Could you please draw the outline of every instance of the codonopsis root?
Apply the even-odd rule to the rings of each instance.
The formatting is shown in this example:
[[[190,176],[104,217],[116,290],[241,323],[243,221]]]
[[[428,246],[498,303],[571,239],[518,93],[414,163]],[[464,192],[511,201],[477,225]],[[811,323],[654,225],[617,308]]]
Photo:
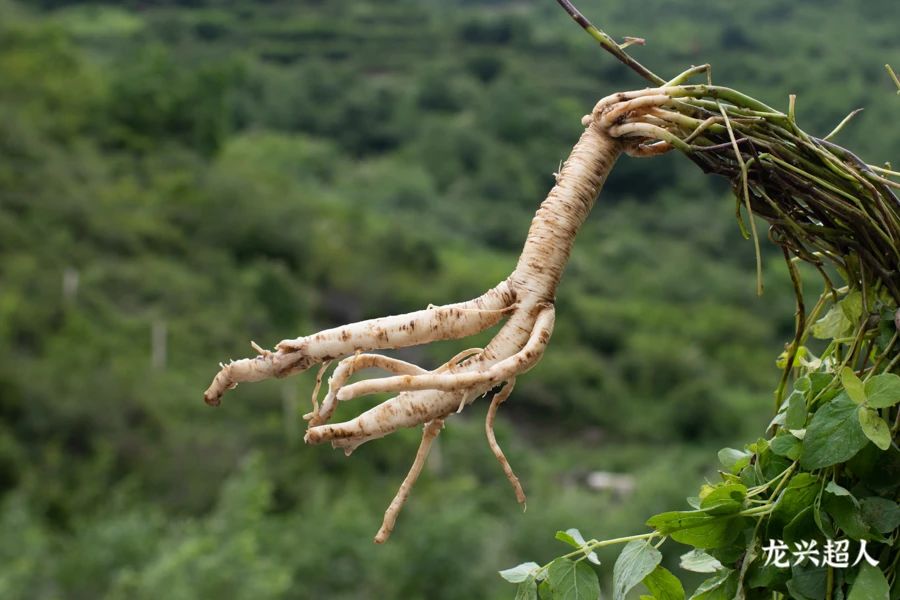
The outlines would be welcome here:
[[[320,406],[316,399],[324,370],[320,368],[305,440],[313,444],[328,442],[349,454],[360,445],[406,427],[423,426],[423,437],[415,461],[385,515],[384,522],[375,539],[379,544],[389,537],[399,513],[445,420],[488,392],[503,386],[494,395],[484,425],[490,448],[513,487],[518,501],[525,505],[525,492],[493,435],[493,423],[499,405],[508,398],[516,378],[536,365],[546,348],[553,330],[555,293],[570,253],[575,236],[587,217],[612,166],[622,151],[645,156],[667,150],[656,139],[618,140],[612,130],[636,123],[673,101],[668,94],[658,91],[616,95],[603,99],[582,122],[586,128],[556,177],[556,183],[535,214],[516,268],[508,278],[478,298],[469,301],[355,323],[279,343],[273,352],[254,345],[258,356],[224,364],[203,396],[208,405],[218,405],[224,393],[241,383],[283,377],[335,360],[340,361],[328,381],[328,392]],[[506,320],[487,346],[465,351],[432,370],[371,351],[406,347],[474,335]],[[337,403],[384,391],[398,394],[346,422],[329,423]],[[356,372],[376,368],[391,375],[347,384]],[[633,131],[624,128],[618,135],[633,136]]]

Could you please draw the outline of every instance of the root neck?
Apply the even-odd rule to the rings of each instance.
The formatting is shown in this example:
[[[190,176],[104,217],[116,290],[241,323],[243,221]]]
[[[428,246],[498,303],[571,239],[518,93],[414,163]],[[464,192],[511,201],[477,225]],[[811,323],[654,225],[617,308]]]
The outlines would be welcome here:
[[[532,223],[516,269],[511,278],[518,300],[529,303],[552,302],[563,271],[568,260],[576,234],[586,219],[605,180],[622,150],[622,145],[597,124],[591,122],[573,149],[557,178],[557,182],[537,211]]]

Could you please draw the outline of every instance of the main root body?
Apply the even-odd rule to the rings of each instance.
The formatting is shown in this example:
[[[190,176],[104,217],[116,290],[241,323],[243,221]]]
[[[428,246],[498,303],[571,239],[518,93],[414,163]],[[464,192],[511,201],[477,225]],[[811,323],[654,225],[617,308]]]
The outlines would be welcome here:
[[[203,396],[209,405],[218,405],[224,392],[240,383],[286,376],[341,359],[328,382],[328,391],[320,406],[314,396],[314,410],[306,416],[309,426],[304,440],[313,444],[328,442],[349,454],[360,445],[405,427],[424,426],[424,434],[414,464],[385,515],[384,523],[374,541],[385,542],[434,441],[448,417],[499,386],[488,412],[486,430],[489,444],[515,491],[518,501],[524,505],[525,493],[494,438],[492,427],[497,407],[509,396],[515,378],[533,367],[541,358],[553,331],[555,293],[570,254],[574,238],[587,217],[610,170],[622,151],[637,155],[651,155],[667,149],[658,142],[647,143],[646,135],[621,141],[616,136],[636,136],[630,125],[646,124],[650,114],[671,99],[665,95],[615,95],[600,101],[592,113],[582,120],[585,130],[558,174],[556,184],[536,212],[516,268],[507,279],[478,298],[469,301],[355,323],[280,343],[273,352],[254,346],[259,356],[231,362],[223,366]],[[487,346],[463,352],[432,371],[373,352],[471,336],[507,320]],[[398,394],[347,422],[328,423],[338,403],[382,391]],[[376,367],[392,375],[346,385],[355,372]]]

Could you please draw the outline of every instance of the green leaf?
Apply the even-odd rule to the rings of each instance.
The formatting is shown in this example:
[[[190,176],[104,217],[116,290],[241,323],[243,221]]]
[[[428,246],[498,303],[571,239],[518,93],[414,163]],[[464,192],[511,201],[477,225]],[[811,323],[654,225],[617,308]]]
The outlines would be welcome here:
[[[784,433],[777,436],[771,440],[770,447],[773,453],[777,455],[786,457],[792,460],[797,460],[802,450],[802,442],[792,434]]]
[[[767,430],[773,429],[777,426],[784,426],[786,417],[786,410],[783,409],[777,412],[770,422],[766,429]]]
[[[842,311],[850,323],[857,323],[862,315],[862,294],[858,291],[853,291],[847,295],[844,299],[839,302]]]
[[[737,590],[737,573],[730,569],[724,569],[715,575],[702,582],[690,598],[690,600],[732,600]]]
[[[761,561],[755,561],[749,568],[749,574],[746,580],[746,585],[751,588],[761,588],[776,589],[783,588],[789,576],[790,572],[785,569],[774,566],[774,564],[765,564]]]
[[[652,517],[645,523],[663,534],[671,536],[675,541],[701,548],[717,548],[728,544],[733,541],[743,527],[743,520],[732,515],[712,516],[699,509],[698,511],[673,511],[659,514]]]
[[[841,371],[841,382],[846,392],[855,403],[860,404],[865,403],[866,399],[864,384],[850,367],[845,366]]]
[[[863,520],[868,524],[876,531],[886,534],[891,532],[900,525],[900,506],[896,501],[886,498],[872,496],[860,500],[860,508]]]
[[[836,534],[834,525],[832,519],[824,509],[820,506],[814,512],[813,517],[819,531],[827,538],[834,538]]]
[[[652,572],[643,579],[643,583],[652,594],[655,600],[684,600],[685,594],[683,586],[679,579],[668,570],[660,565],[655,568]]]
[[[693,572],[702,573],[712,573],[717,571],[723,567],[719,560],[711,556],[702,550],[695,549],[683,554],[680,558],[680,565],[682,569]]]
[[[802,429],[806,424],[807,414],[806,399],[804,393],[796,390],[791,393],[788,399],[788,406],[785,417],[785,428],[790,429]]]
[[[848,496],[834,496],[830,495],[823,498],[823,503],[826,510],[833,519],[835,524],[849,537],[857,540],[862,539],[872,539],[867,524],[863,519],[860,508]]]
[[[718,451],[718,458],[723,467],[734,473],[738,472],[750,463],[751,453],[731,448],[724,448]]]
[[[537,583],[533,576],[529,576],[518,585],[515,600],[538,600]]]
[[[812,335],[819,339],[829,340],[835,338],[843,337],[848,334],[852,326],[852,322],[848,320],[843,311],[839,306],[833,306],[826,315],[819,320],[812,326],[811,331]]]
[[[739,483],[725,483],[712,488],[707,494],[702,497],[700,508],[708,514],[714,515],[729,514],[737,512],[743,508],[743,504],[747,494],[747,487]]]
[[[808,375],[810,382],[810,388],[808,398],[815,398],[831,383],[834,378],[832,374],[825,372],[813,372]]]
[[[847,496],[851,498],[856,503],[855,499],[849,490],[841,486],[832,480],[833,481],[829,481],[825,488],[825,491],[836,496]]]
[[[558,558],[551,563],[548,568],[548,580],[553,592],[553,600],[597,600],[600,593],[599,581],[595,572],[585,561],[576,562],[563,558]]]
[[[758,472],[760,483],[768,482],[782,473],[790,466],[793,461],[777,455],[767,447],[765,451],[758,455],[756,469]]]
[[[767,450],[768,446],[768,441],[764,438],[758,438],[757,441],[747,445],[747,450],[758,455],[763,454]]]
[[[845,393],[841,393],[831,401],[818,409],[813,416],[806,430],[800,461],[801,466],[809,470],[817,469],[847,461],[866,445],[868,439],[863,432],[856,414],[857,406]]]
[[[533,575],[541,566],[534,562],[526,562],[505,570],[499,571],[500,576],[504,579],[512,583],[519,583],[525,581],[528,577]]]
[[[586,542],[579,530],[575,528],[570,528],[564,532],[562,531],[557,531],[555,538],[576,548],[584,550],[586,556],[589,561],[597,565],[601,564],[596,552],[589,551],[585,548]]]
[[[795,516],[783,529],[782,540],[790,546],[794,543],[799,542],[817,537],[819,531],[814,516],[814,506],[807,506],[798,513]]]
[[[888,583],[884,575],[880,569],[872,566],[865,561],[861,564],[859,572],[850,590],[847,600],[889,600],[889,588]]]
[[[572,532],[577,532],[578,536],[581,537],[580,531],[579,533],[577,529],[572,528],[566,531],[557,531],[555,535],[555,539],[559,540],[572,546],[579,549],[583,544],[576,540]]]
[[[876,410],[864,406],[860,406],[858,412],[858,419],[863,432],[867,438],[875,444],[880,450],[886,450],[890,447],[891,441],[891,433],[888,425]]]
[[[799,473],[792,477],[784,490],[777,499],[772,516],[773,521],[782,526],[786,525],[795,518],[797,514],[810,505],[818,494],[820,479],[809,473]]]
[[[624,547],[616,561],[613,570],[613,582],[614,600],[623,600],[628,592],[639,583],[657,567],[663,558],[661,554],[648,540],[635,540],[630,542]]]
[[[880,375],[874,376],[865,383],[865,391],[868,405],[873,408],[884,408],[892,406],[900,402],[900,376],[886,373]]]
[[[764,483],[758,472],[752,466],[747,466],[741,470],[739,476],[742,483],[749,487],[752,487]],[[694,507],[699,509],[699,504]]]
[[[900,486],[900,450],[894,444],[886,451],[882,451],[870,443],[866,445],[847,465],[866,487],[879,494],[885,496],[892,495]]]
[[[793,598],[808,598],[811,600],[824,600],[826,589],[826,567],[822,566],[815,566],[809,563],[799,566],[791,566],[792,576],[786,585]]]
[[[805,359],[809,353],[808,347],[802,346],[797,349],[794,355],[791,366],[793,368],[802,364],[803,359]],[[787,361],[790,353],[789,350],[786,350],[780,354],[776,360],[776,368],[783,369],[787,368]]]

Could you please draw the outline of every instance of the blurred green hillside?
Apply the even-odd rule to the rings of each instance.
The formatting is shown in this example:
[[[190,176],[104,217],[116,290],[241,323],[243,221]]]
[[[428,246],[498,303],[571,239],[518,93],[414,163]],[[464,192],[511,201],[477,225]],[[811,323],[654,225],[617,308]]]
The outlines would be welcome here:
[[[580,118],[603,95],[645,85],[599,49],[550,0],[486,1],[157,0],[98,3],[0,0],[0,598],[222,598],[437,599],[509,597],[497,569],[558,554],[554,531],[576,526],[591,537],[641,532],[644,517],[675,506],[715,469],[714,449],[756,437],[767,422],[778,373],[773,360],[793,332],[793,297],[776,248],[765,249],[765,296],[755,298],[753,246],[739,237],[727,185],[705,177],[682,156],[620,161],[580,237],[559,293],[556,334],[542,363],[522,379],[498,418],[498,436],[530,497],[523,515],[483,438],[484,403],[452,418],[388,545],[376,548],[370,541],[414,454],[420,433],[411,430],[364,446],[349,459],[327,447],[305,447],[301,432],[315,375],[240,387],[215,411],[200,400],[220,360],[251,354],[249,339],[265,345],[345,322],[471,298],[509,274],[536,206],[581,130]],[[714,79],[781,107],[797,92],[798,121],[809,132],[824,136],[850,109],[866,108],[837,139],[872,163],[900,157],[897,98],[881,65],[900,62],[896,4],[890,0],[758,0],[752,3],[645,0],[581,1],[582,10],[611,33],[648,38],[634,53],[662,75],[712,61]],[[631,495],[589,489],[586,476],[595,470],[631,474],[637,487]],[[472,340],[404,351],[402,357],[437,366]]]

